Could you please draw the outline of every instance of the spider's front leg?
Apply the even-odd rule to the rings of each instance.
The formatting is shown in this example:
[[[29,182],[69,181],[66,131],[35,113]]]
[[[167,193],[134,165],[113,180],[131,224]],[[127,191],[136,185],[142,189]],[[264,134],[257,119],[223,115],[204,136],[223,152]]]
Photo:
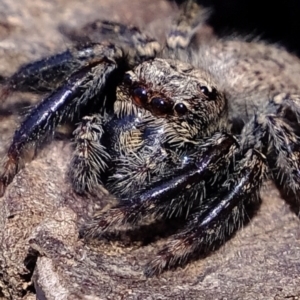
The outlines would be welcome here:
[[[58,87],[69,75],[90,63],[94,56],[99,57],[99,53],[97,53],[98,48],[91,44],[88,46],[78,46],[61,53],[33,62],[32,62],[20,67],[18,71],[10,77],[5,79],[3,88],[2,89],[2,98],[15,91],[23,91],[25,92],[30,91],[35,93],[40,92],[40,93],[49,92]]]
[[[267,166],[265,158],[261,153],[255,150],[248,150],[242,159],[238,162],[234,172],[218,189],[200,204],[188,218],[187,223],[183,231],[170,238],[170,240],[162,250],[158,252],[157,257],[148,263],[145,270],[145,276],[151,276],[159,274],[166,269],[174,267],[179,264],[182,265],[195,253],[211,251],[217,246],[223,243],[226,239],[229,236],[242,225],[246,216],[245,209],[249,204],[260,203],[259,191],[267,172]]]
[[[47,97],[33,109],[21,124],[19,128],[15,133],[11,144],[5,157],[2,174],[0,178],[1,184],[1,194],[3,194],[5,188],[12,180],[15,175],[22,166],[21,161],[24,152],[29,144],[35,144],[41,137],[48,133],[53,133],[57,125],[65,119],[72,119],[74,115],[78,111],[97,95],[101,95],[109,77],[117,67],[117,63],[112,59],[107,57],[121,58],[122,54],[120,50],[113,47],[104,49],[110,54],[104,56],[97,61],[92,62],[70,76],[64,84]]]
[[[145,35],[140,35],[138,39],[133,36],[128,36],[126,41],[117,46],[108,42],[97,44],[92,43],[58,55],[32,63],[20,68],[18,72],[8,79],[4,91],[23,90],[30,90],[35,89],[39,91],[49,90],[49,86],[54,91],[33,109],[27,116],[15,133],[13,139],[3,163],[3,169],[0,179],[0,195],[4,193],[5,188],[12,180],[15,175],[22,166],[22,157],[28,144],[35,144],[47,133],[53,133],[57,125],[66,120],[72,120],[77,113],[81,117],[81,109],[88,106],[104,107],[107,94],[112,95],[124,72],[140,62],[155,57],[160,48],[157,42]],[[120,26],[116,23],[110,23],[106,32],[113,31],[115,26]]]
[[[14,91],[48,92],[60,86],[63,81],[73,73],[105,56],[113,58],[109,50],[105,51],[105,48],[100,47],[104,40],[109,46],[109,43],[123,49],[126,53],[127,64],[131,67],[141,62],[146,59],[153,58],[160,50],[160,45],[156,40],[143,33],[136,27],[125,26],[121,23],[98,20],[84,27],[77,33],[69,33],[68,37],[74,38],[77,43],[82,40],[82,35],[85,39],[79,44],[71,48],[64,52],[21,66],[17,72],[10,77],[3,80],[4,84],[1,93],[0,98],[6,97],[10,93]],[[92,30],[98,37],[90,37],[89,33]],[[94,42],[99,40],[99,44]]]
[[[22,166],[22,158],[29,144],[35,144],[43,136],[48,133],[53,133],[57,125],[66,120],[72,120],[75,114],[80,112],[81,109],[94,101],[104,100],[105,90],[111,77],[118,69],[124,57],[123,50],[110,44],[98,44],[94,46],[94,53],[79,70],[71,74],[60,87],[55,90],[40,103],[29,113],[15,133],[12,142],[4,159],[3,170],[0,178],[1,186],[1,194],[3,194],[5,188],[12,180],[15,175]],[[97,51],[98,55],[94,56]]]

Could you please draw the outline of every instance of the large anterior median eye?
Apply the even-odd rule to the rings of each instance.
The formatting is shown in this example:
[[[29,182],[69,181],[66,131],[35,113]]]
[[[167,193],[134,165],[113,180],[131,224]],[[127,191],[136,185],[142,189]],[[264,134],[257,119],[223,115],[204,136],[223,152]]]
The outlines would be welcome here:
[[[133,89],[132,94],[133,99],[135,104],[139,106],[144,106],[147,102],[148,98],[146,89],[142,87],[137,87]]]
[[[152,98],[150,103],[151,109],[152,112],[158,115],[163,115],[167,114],[172,113],[173,102],[169,100],[158,97],[153,97],[155,98]]]

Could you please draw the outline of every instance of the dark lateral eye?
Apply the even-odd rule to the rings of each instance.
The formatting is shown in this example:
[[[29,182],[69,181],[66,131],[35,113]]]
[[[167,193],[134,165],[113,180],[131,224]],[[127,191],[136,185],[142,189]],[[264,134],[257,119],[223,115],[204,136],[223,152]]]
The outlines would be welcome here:
[[[150,103],[152,111],[157,114],[160,115],[166,114],[171,112],[172,110],[172,103],[169,101],[165,99],[158,97],[154,97],[153,99],[152,97],[151,103]]]
[[[207,87],[205,86],[200,86],[200,90],[205,96],[209,96],[209,92],[210,93]]]
[[[187,107],[182,103],[178,103],[177,105],[176,103],[174,110],[175,108],[175,110],[179,115],[183,115],[186,114],[187,110]]]
[[[141,87],[138,87],[133,89],[132,96],[134,101],[137,105],[142,106],[147,103],[148,98],[147,96],[147,92],[145,88]]]
[[[132,83],[132,79],[131,75],[127,73],[127,74],[124,75],[124,79],[123,80],[126,85],[130,86]]]
[[[205,86],[200,86],[200,90],[204,95],[208,97],[208,100],[216,100],[217,96],[217,90],[214,88],[213,87],[211,93],[208,88]]]

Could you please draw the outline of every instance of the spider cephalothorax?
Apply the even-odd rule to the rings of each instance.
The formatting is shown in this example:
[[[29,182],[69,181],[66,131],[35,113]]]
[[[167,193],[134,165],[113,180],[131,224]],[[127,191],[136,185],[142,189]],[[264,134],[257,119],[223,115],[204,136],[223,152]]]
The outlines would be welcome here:
[[[146,274],[150,276],[184,261],[198,250],[212,248],[235,230],[245,219],[245,206],[259,201],[259,190],[265,179],[272,176],[285,182],[285,190],[297,197],[299,190],[299,159],[300,155],[299,126],[300,103],[299,98],[300,62],[297,58],[277,48],[258,43],[213,40],[208,44],[198,46],[192,43],[201,14],[197,4],[189,0],[183,7],[183,12],[168,36],[166,46],[162,47],[153,39],[143,34],[136,28],[108,22],[97,22],[92,24],[108,41],[101,43],[89,43],[58,55],[22,67],[17,73],[7,80],[5,91],[21,89],[51,90],[50,94],[28,114],[15,134],[4,161],[1,182],[2,193],[22,165],[22,159],[28,145],[35,144],[65,121],[82,120],[74,131],[75,147],[69,173],[69,177],[75,191],[82,194],[89,193],[96,194],[106,189],[120,201],[118,205],[104,212],[97,212],[93,219],[82,227],[82,235],[86,237],[100,237],[104,232],[122,225],[138,226],[148,215],[160,219],[179,217],[185,219],[183,227],[146,267]]]

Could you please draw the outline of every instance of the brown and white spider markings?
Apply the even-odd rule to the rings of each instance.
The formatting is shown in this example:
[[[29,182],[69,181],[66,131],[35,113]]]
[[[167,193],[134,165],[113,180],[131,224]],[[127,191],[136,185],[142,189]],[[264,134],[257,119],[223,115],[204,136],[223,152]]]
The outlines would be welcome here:
[[[15,133],[3,163],[1,178],[1,194],[24,164],[23,157],[29,145],[37,145],[61,123],[82,119],[74,132],[75,148],[69,172],[69,177],[76,192],[97,194],[104,187],[119,200],[118,205],[104,212],[97,212],[91,221],[83,226],[81,232],[84,237],[100,237],[106,232],[122,225],[137,226],[150,216],[157,219],[184,218],[184,225],[145,267],[146,276],[158,274],[164,270],[186,262],[191,255],[203,249],[212,249],[238,228],[246,218],[245,207],[250,204],[259,202],[259,191],[265,179],[272,178],[284,187],[285,191],[297,198],[299,191],[300,127],[300,62],[298,58],[277,47],[257,42],[247,42],[235,39],[227,40],[213,39],[205,44],[198,44],[194,36],[202,20],[201,8],[191,0],[184,4],[182,12],[167,36],[166,46],[161,47],[157,41],[140,32],[137,28],[110,22],[98,21],[83,28],[87,33],[92,28],[97,30],[105,41],[101,43],[88,42],[65,52],[24,66],[7,80],[4,92],[19,90],[51,91],[25,118]]]

